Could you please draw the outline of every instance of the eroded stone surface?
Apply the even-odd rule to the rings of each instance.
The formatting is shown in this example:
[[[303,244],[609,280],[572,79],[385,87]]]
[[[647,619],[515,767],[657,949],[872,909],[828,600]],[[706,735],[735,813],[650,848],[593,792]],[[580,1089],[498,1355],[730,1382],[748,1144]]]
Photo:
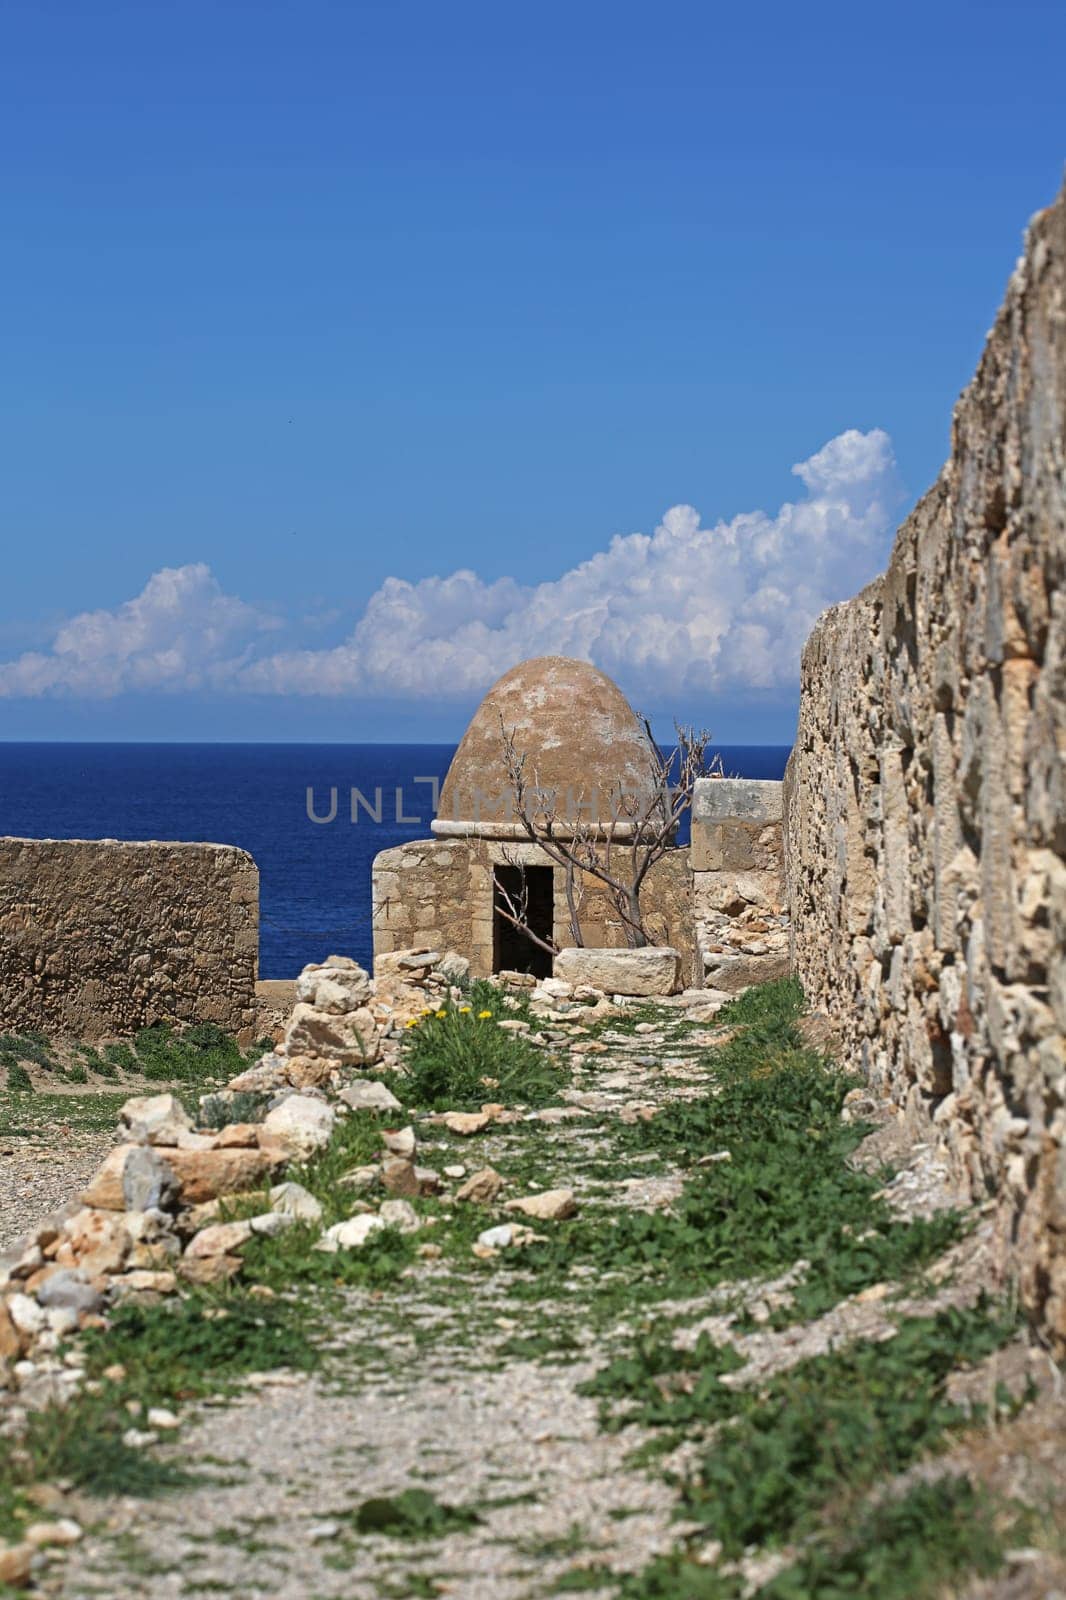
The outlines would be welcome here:
[[[952,454],[939,479],[900,529],[887,572],[855,599],[826,613],[804,649],[799,731],[787,778],[788,874],[797,970],[812,1003],[826,1008],[853,1059],[941,1144],[964,1191],[997,1195],[998,1275],[1018,1279],[1025,1302],[1066,1350],[1066,1054],[1066,526],[1066,195],[1030,226],[1027,243],[973,381],[955,409]]]
[[[0,855],[0,1030],[33,1029],[86,1041],[131,1034],[142,1027],[159,1023],[210,1022],[236,1035],[254,1022],[258,943],[258,871],[250,855],[224,845],[1,838]]]
[[[639,997],[669,995],[681,989],[681,957],[675,949],[668,947],[647,947],[639,949],[570,948],[560,951],[555,960],[555,975],[574,985],[587,984],[606,992]]]

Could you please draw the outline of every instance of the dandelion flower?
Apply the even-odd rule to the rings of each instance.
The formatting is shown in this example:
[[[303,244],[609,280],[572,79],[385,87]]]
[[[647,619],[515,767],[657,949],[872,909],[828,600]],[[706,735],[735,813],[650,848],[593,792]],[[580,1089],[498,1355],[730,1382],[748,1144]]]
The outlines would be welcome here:
[[[437,1010],[435,1014],[437,1018],[444,1018],[447,1014],[446,1009],[442,1008]]]
[[[464,1006],[459,1008],[459,1015],[466,1015],[470,1014],[472,1008],[469,1006]]]
[[[483,1010],[478,1013],[478,1020],[482,1020],[491,1019],[493,1013],[489,1010]]]

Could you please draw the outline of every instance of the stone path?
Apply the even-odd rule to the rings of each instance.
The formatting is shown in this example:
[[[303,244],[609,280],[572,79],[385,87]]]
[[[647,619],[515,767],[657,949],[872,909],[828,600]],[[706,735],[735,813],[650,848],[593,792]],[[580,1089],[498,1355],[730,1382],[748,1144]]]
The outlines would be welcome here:
[[[595,1399],[579,1394],[578,1387],[608,1360],[628,1322],[580,1329],[573,1352],[562,1359],[532,1360],[520,1343],[554,1328],[563,1308],[510,1295],[503,1275],[486,1274],[457,1294],[445,1262],[423,1261],[399,1285],[377,1294],[349,1291],[332,1326],[328,1362],[317,1374],[264,1373],[229,1402],[186,1406],[178,1442],[155,1447],[196,1466],[203,1479],[195,1487],[152,1501],[118,1500],[82,1510],[96,1525],[43,1582],[43,1592],[68,1600],[187,1597],[227,1593],[245,1600],[361,1600],[442,1594],[461,1600],[521,1600],[577,1587],[605,1597],[616,1592],[596,1572],[632,1572],[677,1543],[676,1500],[661,1467],[647,1472],[632,1457],[644,1438],[637,1429],[604,1432]],[[709,1080],[699,1050],[725,1036],[720,1028],[694,1029],[666,1010],[638,1027],[609,1028],[594,1039],[566,1024],[555,1027],[555,1045],[571,1049],[575,1078],[561,1097],[569,1114],[550,1113],[434,1150],[432,1129],[422,1130],[420,1148],[435,1165],[461,1160],[470,1172],[489,1163],[505,1171],[533,1130],[551,1183],[564,1176],[588,1216],[601,1209],[668,1206],[680,1191],[682,1173],[638,1156],[603,1176],[603,1117],[632,1121],[673,1100],[706,1092]],[[910,1306],[885,1308],[887,1285],[843,1303],[809,1325],[738,1331],[720,1288],[685,1307],[688,1323],[676,1342],[692,1346],[701,1329],[735,1344],[750,1366],[730,1381],[749,1382],[856,1337],[883,1338],[900,1312],[972,1303],[986,1279],[981,1231],[956,1250]],[[415,1540],[358,1530],[357,1515],[367,1499],[428,1490],[438,1505],[475,1514],[472,1524]],[[925,1214],[946,1202],[939,1171],[928,1151],[919,1150],[907,1180],[895,1186],[901,1209]],[[759,1321],[788,1298],[794,1274],[741,1288],[740,1297]]]

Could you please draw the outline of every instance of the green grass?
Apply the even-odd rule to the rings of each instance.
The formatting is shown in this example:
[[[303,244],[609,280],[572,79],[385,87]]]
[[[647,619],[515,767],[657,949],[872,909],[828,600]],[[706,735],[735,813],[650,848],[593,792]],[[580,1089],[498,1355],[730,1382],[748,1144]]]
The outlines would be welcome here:
[[[341,1181],[356,1168],[378,1160],[382,1154],[381,1129],[386,1123],[374,1113],[359,1112],[337,1122],[329,1145],[302,1165],[291,1167],[285,1176],[306,1188],[322,1204],[322,1223],[298,1223],[273,1238],[255,1238],[242,1250],[245,1283],[259,1282],[280,1292],[294,1287],[317,1287],[325,1291],[347,1286],[381,1289],[395,1283],[415,1260],[415,1243],[412,1237],[387,1228],[374,1235],[359,1249],[326,1253],[313,1248],[324,1229],[351,1216],[359,1197],[357,1191]],[[270,1208],[266,1191],[253,1191],[224,1212],[225,1218],[252,1215]]]
[[[58,1047],[38,1033],[0,1036],[0,1067],[7,1092],[0,1092],[0,1136],[31,1138],[65,1125],[80,1131],[110,1131],[132,1086],[123,1093],[112,1088],[121,1073],[145,1079],[150,1083],[169,1084],[182,1091],[188,1111],[197,1117],[200,1092],[237,1074],[263,1052],[262,1040],[249,1054],[242,1053],[233,1039],[214,1026],[202,1025],[177,1033],[163,1026],[142,1030],[132,1043],[107,1044],[101,1051],[82,1043],[64,1047],[69,1063],[65,1068],[57,1057]],[[93,1088],[93,1093],[65,1094],[40,1088],[35,1095],[28,1067],[47,1073],[58,1089],[63,1084]],[[97,1079],[109,1087],[96,1089]]]
[[[649,1122],[613,1123],[603,1131],[616,1172],[652,1170],[643,1158],[682,1169],[687,1178],[681,1196],[666,1210],[588,1213],[553,1228],[547,1241],[523,1252],[521,1266],[537,1271],[537,1284],[513,1291],[540,1296],[551,1283],[563,1294],[574,1292],[575,1268],[594,1268],[583,1292],[600,1300],[603,1308],[704,1294],[714,1284],[779,1275],[801,1258],[811,1263],[790,1307],[776,1319],[810,1318],[874,1282],[912,1276],[962,1234],[964,1222],[956,1212],[941,1212],[928,1220],[900,1221],[877,1195],[885,1176],[854,1170],[846,1160],[868,1130],[840,1120],[843,1099],[855,1080],[800,1043],[795,1027],[803,1004],[799,986],[789,981],[764,985],[726,1008],[720,1019],[737,1030],[732,1040],[705,1054],[711,1086],[699,1099],[672,1102]],[[732,1159],[700,1167],[701,1155],[727,1149]]]
[[[18,1061],[11,1057],[6,1057],[6,1087],[9,1092],[20,1094],[33,1092],[33,1083],[25,1067]]]
[[[970,1420],[972,1413],[945,1398],[946,1379],[954,1368],[977,1361],[1003,1345],[1017,1324],[983,1302],[970,1310],[945,1310],[933,1317],[908,1319],[889,1342],[861,1343],[804,1362],[773,1379],[762,1390],[717,1388],[708,1394],[703,1421],[728,1420],[681,1489],[681,1514],[703,1524],[729,1554],[739,1554],[747,1544],[788,1540],[810,1530],[822,1509],[844,1494],[898,1472],[943,1442],[949,1431]]]
[[[111,1314],[109,1330],[91,1330],[82,1337],[88,1373],[99,1384],[99,1393],[79,1392],[63,1407],[52,1405],[32,1415],[16,1446],[0,1456],[0,1533],[16,1537],[21,1526],[38,1515],[26,1495],[35,1482],[67,1480],[72,1488],[93,1496],[126,1494],[144,1498],[199,1481],[179,1465],[154,1454],[152,1450],[123,1444],[125,1430],[145,1425],[139,1420],[149,1405],[176,1402],[232,1390],[246,1373],[284,1368],[310,1372],[323,1358],[314,1334],[320,1330],[312,1308],[281,1300],[265,1301],[240,1291],[217,1295],[195,1294],[158,1305],[125,1304]],[[125,1371],[117,1382],[102,1375],[116,1363]]]
[[[995,1504],[965,1477],[947,1476],[930,1483],[917,1483],[898,1499],[888,1499],[866,1510],[853,1537],[811,1544],[798,1561],[759,1591],[760,1600],[849,1600],[856,1595],[868,1595],[879,1600],[917,1600],[942,1594],[944,1586],[966,1576],[992,1576],[1002,1565],[1005,1540]],[[1018,1528],[1011,1528],[1011,1541],[1018,1542]]]
[[[221,1079],[232,1076],[263,1051],[260,1043],[250,1057],[243,1054],[232,1037],[214,1025],[200,1023],[178,1032],[163,1024],[140,1030],[130,1042],[110,1043],[102,1048],[76,1042],[62,1048],[37,1031],[0,1036],[0,1063],[30,1065],[61,1080],[77,1084],[90,1082],[90,1075],[113,1081],[119,1073],[172,1084],[195,1083],[214,1077]],[[62,1054],[74,1057],[64,1069],[60,1058]]]
[[[439,1502],[432,1494],[422,1488],[410,1487],[392,1496],[368,1498],[351,1513],[351,1522],[357,1533],[409,1539],[438,1538],[455,1531],[466,1531],[480,1522],[480,1517],[476,1510]]]
[[[119,1093],[110,1092],[79,1094],[48,1093],[39,1091],[31,1096],[21,1092],[13,1094],[0,1094],[0,1137],[19,1138],[47,1138],[54,1143],[57,1130],[65,1127],[81,1132],[114,1132],[119,1111],[127,1096],[127,1092]]]
[[[670,1341],[650,1333],[636,1338],[630,1351],[615,1358],[582,1386],[579,1392],[611,1402],[603,1407],[602,1422],[612,1431],[629,1424],[675,1428],[706,1421],[712,1404],[719,1403],[723,1394],[719,1377],[744,1365],[742,1360],[730,1347],[717,1346],[702,1332],[692,1350],[677,1350]]]
[[[225,1080],[239,1072],[262,1052],[258,1047],[247,1056],[243,1054],[232,1037],[214,1025],[201,1024],[177,1033],[168,1027],[160,1025],[140,1030],[134,1037],[133,1046],[136,1062],[134,1070],[147,1079],[174,1084],[186,1083],[196,1085],[211,1079]]]
[[[521,1036],[496,1024],[507,1017],[522,1020],[519,1010],[505,1007],[500,991],[488,985],[475,985],[459,1005],[450,1001],[423,1016],[405,1034],[403,1056],[406,1074],[400,1086],[408,1104],[427,1109],[470,1109],[489,1101],[538,1107],[554,1102],[567,1081],[563,1069],[544,1051]],[[491,998],[481,990],[491,990]]]
[[[204,1129],[221,1129],[232,1123],[254,1123],[262,1121],[270,1101],[269,1095],[253,1091],[239,1091],[231,1094],[228,1098],[221,1095],[208,1095],[203,1098],[196,1118],[197,1126]]]
[[[7,1470],[13,1467],[16,1483],[67,1480],[76,1489],[93,1496],[126,1494],[147,1497],[194,1482],[192,1475],[175,1463],[156,1458],[144,1450],[124,1444],[122,1435],[134,1423],[130,1415],[105,1394],[86,1396],[64,1407],[52,1405],[32,1415]]]
[[[683,1547],[652,1562],[642,1571],[619,1581],[616,1592],[622,1600],[788,1600],[941,1600],[966,1578],[993,1576],[1001,1567],[1008,1537],[1015,1543],[1024,1529],[1009,1507],[1005,1512],[965,1477],[946,1476],[929,1483],[916,1483],[898,1498],[886,1498],[861,1510],[855,1524],[835,1528],[809,1541],[797,1560],[753,1591],[738,1574],[724,1573],[700,1563],[697,1550]]]
[[[34,1032],[26,1032],[18,1035],[0,1035],[0,1058],[28,1063],[46,1071],[57,1071],[57,1065],[52,1056],[48,1040],[45,1035]]]
[[[284,1299],[264,1300],[239,1291],[218,1295],[194,1294],[157,1305],[125,1304],[112,1313],[108,1331],[93,1330],[83,1337],[91,1372],[98,1377],[112,1363],[123,1365],[122,1396],[145,1402],[183,1400],[217,1392],[248,1372],[284,1367],[308,1372],[318,1365],[320,1355],[311,1335],[317,1326],[313,1311]]]
[[[736,1360],[707,1342],[671,1367],[662,1348],[648,1352],[642,1365],[607,1367],[587,1389],[628,1404],[628,1419],[653,1427],[682,1426],[685,1437],[705,1440],[679,1487],[678,1516],[704,1530],[620,1585],[619,1594],[629,1600],[682,1596],[695,1600],[739,1600],[746,1590],[735,1575],[722,1574],[699,1559],[706,1540],[716,1540],[725,1558],[736,1559],[751,1547],[775,1548],[801,1542],[802,1553],[795,1563],[756,1592],[767,1600],[831,1600],[861,1593],[875,1600],[900,1600],[937,1591],[938,1583],[962,1571],[993,1571],[1002,1544],[972,1487],[947,1478],[871,1508],[865,1498],[871,1488],[948,1445],[957,1431],[982,1415],[947,1399],[947,1379],[952,1372],[981,1360],[1003,1344],[1015,1331],[1016,1319],[981,1299],[975,1307],[904,1321],[893,1338],[879,1343],[859,1342],[802,1363],[758,1385],[733,1390],[718,1381]]]

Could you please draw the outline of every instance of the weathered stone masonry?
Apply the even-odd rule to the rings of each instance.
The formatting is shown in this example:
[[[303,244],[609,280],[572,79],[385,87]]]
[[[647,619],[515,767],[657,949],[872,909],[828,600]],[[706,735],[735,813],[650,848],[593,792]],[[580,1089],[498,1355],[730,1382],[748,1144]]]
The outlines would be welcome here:
[[[804,650],[799,735],[786,779],[786,854],[795,966],[812,1002],[831,1012],[850,1055],[918,1127],[937,1136],[964,1191],[996,1197],[1000,1269],[1060,1349],[1066,1349],[1066,861],[1066,195],[1036,219],[973,382],[955,409],[951,457],[937,482],[900,529],[887,572],[857,598],[826,613]]]
[[[241,849],[213,844],[4,839],[0,839],[0,1030],[35,1029],[90,1041],[125,1034],[154,1023],[212,1022],[235,1034],[253,1026],[258,937],[258,871],[252,858]]]
[[[693,799],[690,852],[697,937],[706,983],[727,993],[739,993],[749,985],[782,977],[789,970],[788,933],[783,872],[782,785],[779,781],[706,778],[697,782]]]

